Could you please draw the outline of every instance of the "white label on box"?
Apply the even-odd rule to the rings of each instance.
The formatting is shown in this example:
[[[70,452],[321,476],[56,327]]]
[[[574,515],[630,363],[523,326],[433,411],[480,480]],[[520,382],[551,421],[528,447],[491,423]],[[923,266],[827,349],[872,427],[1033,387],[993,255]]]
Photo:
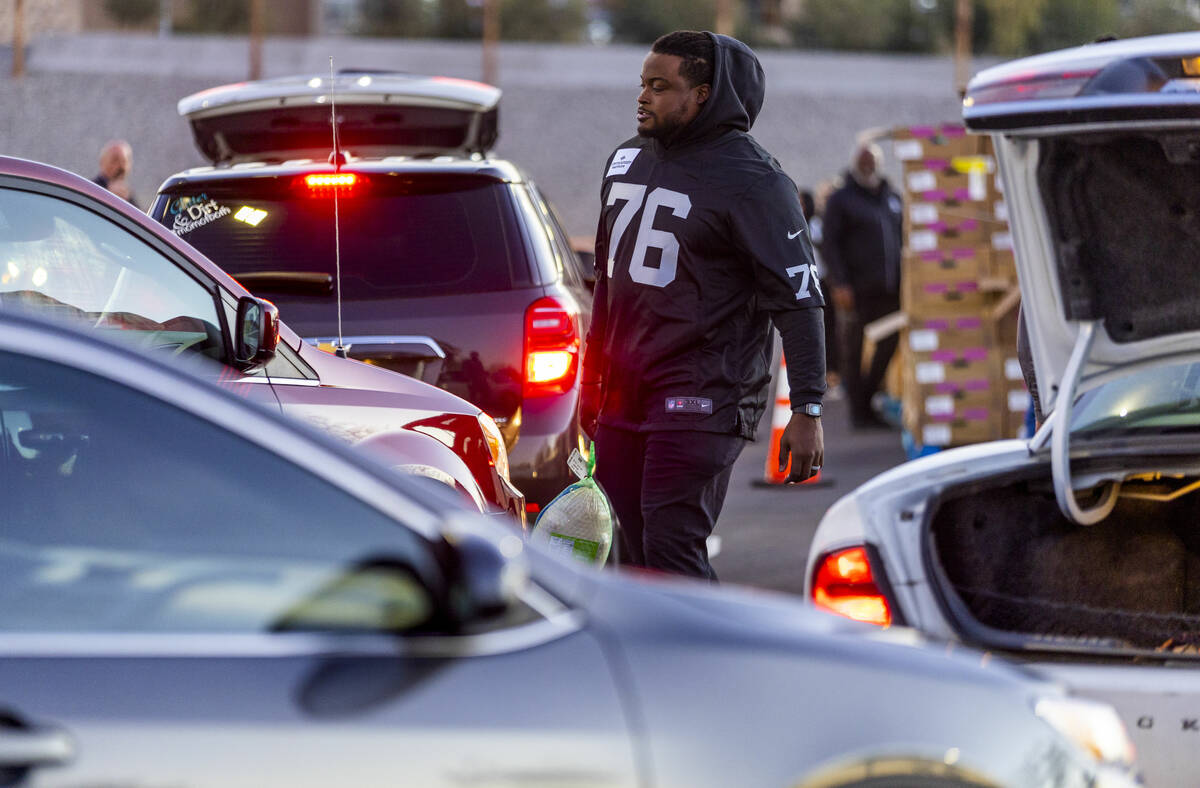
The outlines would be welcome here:
[[[1019,359],[1015,358],[1009,358],[1004,360],[1004,370],[1006,378],[1010,380],[1023,380],[1023,376],[1020,364]]]
[[[972,170],[968,175],[968,190],[969,198],[973,201],[981,201],[986,200],[988,193],[988,173],[984,172]]]
[[[945,381],[945,367],[943,363],[939,362],[921,362],[916,365],[915,372],[916,382],[921,385],[939,383]]]
[[[925,225],[935,223],[939,218],[939,214],[936,206],[929,203],[913,203],[909,209],[909,217],[912,224],[917,225]]]
[[[925,410],[927,415],[936,416],[953,414],[954,410],[954,398],[950,395],[936,395],[925,398]]]
[[[1006,201],[1002,200],[996,202],[994,209],[994,216],[998,221],[1009,222],[1009,215]]]
[[[909,233],[909,249],[913,252],[921,252],[933,250],[937,248],[938,239],[936,233],[932,231],[915,231]]]
[[[939,349],[939,336],[937,331],[926,329],[918,329],[909,331],[909,345],[912,350],[918,352],[928,352]]]
[[[924,152],[924,148],[920,140],[914,139],[896,141],[893,149],[897,160],[904,161],[922,159]]]
[[[945,424],[932,424],[930,425],[925,425],[922,430],[922,440],[924,445],[929,446],[947,446],[951,441],[951,430],[949,425]]]
[[[1005,190],[1002,178],[998,172],[995,176],[993,183],[995,188],[998,193],[1003,194]]]
[[[1001,250],[1013,250],[1013,244],[1012,236],[1010,232],[1002,232],[992,234],[992,245],[994,249]]]
[[[1010,390],[1007,395],[1008,401],[1008,407],[1010,412],[1018,412],[1023,413],[1028,409],[1031,399],[1029,393],[1024,390]]]
[[[937,179],[935,173],[928,171],[916,171],[911,173],[907,177],[907,183],[910,191],[917,192],[924,192],[933,190],[937,188]]]

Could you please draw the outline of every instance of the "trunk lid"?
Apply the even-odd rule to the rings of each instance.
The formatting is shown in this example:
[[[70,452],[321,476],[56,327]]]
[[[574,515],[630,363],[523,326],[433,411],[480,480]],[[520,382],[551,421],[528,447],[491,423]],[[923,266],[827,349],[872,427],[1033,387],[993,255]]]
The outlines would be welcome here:
[[[412,155],[417,156],[484,154],[497,139],[500,90],[490,85],[446,77],[431,77],[389,72],[347,71],[334,76],[300,75],[213,87],[181,99],[177,110],[191,125],[196,147],[213,164],[310,158],[323,161],[331,154],[330,104],[332,87],[337,109],[339,148],[356,156]]]
[[[1098,44],[1017,61],[981,72],[969,85],[963,115],[971,130],[993,134],[1011,224],[1023,306],[1043,410],[1052,411],[1069,375],[1069,361],[1089,322],[1098,326],[1090,346],[1080,356],[1077,392],[1152,359],[1179,359],[1200,352],[1200,158],[1200,34],[1190,33]]]

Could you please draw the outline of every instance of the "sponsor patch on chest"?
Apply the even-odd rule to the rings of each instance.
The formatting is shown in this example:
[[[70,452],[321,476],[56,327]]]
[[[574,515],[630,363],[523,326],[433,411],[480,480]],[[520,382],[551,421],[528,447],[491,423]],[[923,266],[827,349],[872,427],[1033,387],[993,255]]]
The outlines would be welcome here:
[[[688,397],[667,397],[665,408],[668,412],[684,412],[691,413],[712,414],[713,410],[713,405],[712,400],[708,398]]]
[[[616,150],[605,177],[611,177],[615,175],[623,175],[627,173],[631,165],[641,151],[641,148],[625,148]]]

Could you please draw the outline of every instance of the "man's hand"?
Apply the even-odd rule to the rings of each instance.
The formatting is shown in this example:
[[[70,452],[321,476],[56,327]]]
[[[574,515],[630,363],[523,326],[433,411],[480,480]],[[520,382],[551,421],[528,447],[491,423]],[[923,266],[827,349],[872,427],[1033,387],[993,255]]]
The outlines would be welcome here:
[[[832,288],[832,297],[834,305],[838,310],[845,312],[853,311],[855,307],[855,301],[853,292],[850,287],[843,285],[837,285]]]
[[[794,413],[785,428],[780,441],[779,460],[779,473],[783,472],[791,457],[791,469],[785,483],[794,483],[806,481],[819,471],[823,463],[823,430],[820,418]]]
[[[587,436],[593,440],[595,439],[602,396],[601,391],[601,384],[597,382],[591,383],[585,382],[580,385],[579,416],[580,427]]]

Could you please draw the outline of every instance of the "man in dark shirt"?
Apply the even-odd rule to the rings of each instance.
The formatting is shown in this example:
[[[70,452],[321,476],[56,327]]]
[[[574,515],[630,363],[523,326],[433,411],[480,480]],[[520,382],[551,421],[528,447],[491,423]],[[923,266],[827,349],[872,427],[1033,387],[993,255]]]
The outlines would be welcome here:
[[[856,146],[842,186],[829,197],[823,217],[823,238],[821,250],[842,332],[841,353],[843,380],[850,406],[851,423],[857,428],[884,424],[871,408],[871,399],[879,389],[898,343],[898,335],[893,335],[878,342],[866,376],[862,371],[863,330],[865,325],[900,308],[899,287],[900,282],[902,201],[879,172],[883,163],[880,149],[871,143]]]
[[[580,421],[596,439],[596,477],[610,497],[620,523],[622,563],[716,580],[705,547],[722,506],[733,464],[748,439],[752,440],[766,405],[774,325],[780,330],[788,363],[792,413],[780,445],[780,467],[791,458],[791,482],[811,478],[822,462],[821,398],[825,390],[823,304],[810,238],[794,183],[748,133],[763,103],[764,73],[754,53],[738,40],[710,33],[679,31],[658,39],[643,64],[636,116],[638,136],[622,143],[607,161],[596,245],[597,283],[584,363]]]
[[[132,166],[132,149],[129,143],[123,140],[111,140],[102,148],[99,158],[99,172],[92,181],[137,206],[137,201],[129,181],[129,176]]]

